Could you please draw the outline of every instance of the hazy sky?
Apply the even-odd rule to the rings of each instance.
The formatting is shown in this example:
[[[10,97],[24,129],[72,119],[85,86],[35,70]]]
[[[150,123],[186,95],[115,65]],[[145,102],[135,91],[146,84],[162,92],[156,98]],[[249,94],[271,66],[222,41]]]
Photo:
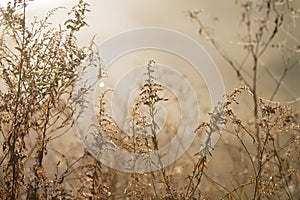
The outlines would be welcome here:
[[[230,92],[233,87],[239,86],[239,82],[233,77],[234,73],[229,67],[224,65],[224,61],[218,56],[211,46],[198,36],[198,25],[187,17],[187,11],[191,9],[201,9],[204,22],[211,27],[215,27],[215,36],[225,48],[228,52],[228,54],[237,57],[244,55],[237,43],[241,37],[240,24],[240,18],[241,10],[235,4],[235,0],[219,1],[221,0],[125,0],[87,0],[91,5],[92,12],[88,14],[88,19],[89,27],[83,29],[78,38],[81,44],[85,44],[96,34],[96,40],[99,44],[111,37],[125,31],[140,27],[160,27],[173,29],[183,33],[194,39],[204,46],[216,63],[223,76],[226,87]],[[77,1],[73,0],[36,0],[29,5],[28,16],[44,16],[48,9],[60,6],[70,9]],[[300,91],[298,86],[299,66],[289,74],[282,88],[282,95],[284,100],[292,100],[299,97]],[[267,61],[274,65],[274,72],[275,76],[280,77],[282,71],[280,67],[276,68],[278,59],[274,56],[270,55]],[[67,16],[65,10],[60,10],[53,18],[53,22],[58,23],[63,23]],[[294,38],[293,42],[299,43],[300,38],[295,31],[290,33]],[[265,85],[267,91],[274,83],[268,78],[269,83]],[[213,17],[218,17],[219,21],[213,22]],[[0,0],[1,5],[9,0]],[[264,75],[261,79],[265,79]]]

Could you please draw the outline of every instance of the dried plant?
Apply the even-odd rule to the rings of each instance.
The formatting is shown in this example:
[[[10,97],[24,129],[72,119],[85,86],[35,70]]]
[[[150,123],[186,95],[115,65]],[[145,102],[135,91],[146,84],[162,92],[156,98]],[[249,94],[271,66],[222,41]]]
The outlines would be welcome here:
[[[0,77],[5,83],[6,91],[0,91],[0,127],[3,152],[0,165],[3,172],[1,184],[1,199],[17,199],[21,198],[32,199],[46,199],[51,189],[51,182],[48,178],[43,162],[48,150],[47,146],[51,141],[52,133],[60,130],[64,131],[73,124],[72,119],[71,94],[74,82],[77,77],[77,72],[86,56],[85,50],[77,45],[75,34],[86,25],[85,19],[85,13],[89,11],[86,3],[81,0],[73,8],[69,14],[75,16],[65,22],[66,28],[52,26],[49,20],[57,9],[51,10],[42,21],[36,18],[31,23],[27,23],[27,6],[31,1],[23,0],[9,2],[6,7],[0,7],[1,35],[0,60],[1,72]],[[31,147],[26,143],[26,138],[36,136],[35,146]],[[25,166],[25,162],[32,154],[34,155],[34,161],[31,166]],[[29,151],[34,153],[28,154],[28,148],[34,148]]]
[[[68,157],[56,150],[59,158],[53,165],[45,166],[45,161],[49,160],[50,144],[55,144],[55,139],[66,133],[74,125],[73,117],[72,99],[80,104],[82,110],[86,108],[88,87],[80,90],[76,99],[71,98],[75,81],[80,79],[86,68],[91,66],[99,68],[99,79],[107,75],[101,63],[97,45],[92,41],[88,47],[78,47],[76,33],[86,25],[85,16],[88,11],[88,4],[81,0],[71,10],[69,19],[57,28],[49,22],[56,9],[51,10],[42,21],[35,18],[31,23],[27,22],[27,5],[31,0],[15,0],[0,9],[1,42],[0,51],[0,78],[5,84],[5,90],[0,90],[0,126],[2,151],[0,155],[0,199],[188,199],[299,199],[300,189],[299,176],[300,162],[300,133],[299,114],[289,105],[281,104],[273,101],[277,96],[285,78],[291,69],[299,66],[299,43],[296,49],[289,49],[286,44],[276,39],[279,34],[288,34],[285,24],[294,23],[300,12],[294,8],[292,1],[271,0],[261,1],[235,1],[242,11],[241,24],[246,34],[241,39],[242,48],[247,56],[240,60],[231,57],[214,36],[212,30],[203,23],[200,11],[191,11],[188,16],[199,24],[199,34],[211,44],[224,60],[224,65],[228,65],[235,73],[241,87],[226,95],[226,102],[221,102],[213,109],[208,122],[201,122],[194,133],[206,136],[202,145],[191,159],[193,164],[186,160],[182,170],[176,171],[177,167],[173,166],[165,167],[160,160],[163,155],[156,154],[159,161],[159,169],[153,172],[128,174],[116,171],[103,165],[86,150],[76,157]],[[140,154],[158,151],[162,145],[157,136],[159,129],[157,119],[158,105],[170,100],[164,97],[164,86],[156,80],[155,61],[151,59],[146,66],[145,78],[128,117],[129,135],[120,130],[107,108],[107,96],[111,89],[103,91],[99,96],[98,124],[106,138],[113,144],[132,153]],[[270,67],[262,64],[269,49],[279,51],[283,56],[284,69],[279,79],[274,76]],[[268,101],[262,97],[258,78],[261,67],[265,69],[276,84]],[[212,159],[219,150],[230,153],[230,160],[226,160],[227,168],[232,167],[232,175],[214,171],[213,163],[224,165],[223,161]],[[239,98],[243,95],[252,101],[253,111],[248,119],[240,115],[239,110],[245,107],[244,102]],[[211,135],[223,133],[217,146],[213,148],[211,144]]]
[[[229,55],[214,37],[211,29],[204,25],[201,19],[201,11],[198,10],[188,13],[192,20],[196,20],[199,26],[199,34],[207,39],[207,40],[235,72],[237,77],[245,87],[235,90],[232,94],[227,95],[226,112],[226,127],[223,134],[229,133],[234,137],[232,145],[227,144],[226,150],[232,154],[232,160],[227,163],[239,164],[239,158],[243,160],[243,168],[234,168],[243,171],[239,177],[233,177],[236,186],[232,186],[224,185],[214,177],[209,176],[205,171],[204,165],[205,161],[203,156],[195,166],[192,178],[200,179],[204,174],[207,181],[211,183],[212,187],[216,187],[218,192],[226,194],[218,198],[237,199],[299,199],[299,174],[295,171],[299,170],[299,120],[295,116],[295,112],[289,107],[273,101],[288,71],[292,68],[299,65],[298,58],[295,51],[287,51],[285,46],[276,40],[277,35],[281,32],[287,33],[285,29],[284,25],[290,23],[299,14],[299,10],[294,9],[292,5],[292,1],[271,1],[236,1],[242,7],[242,18],[241,23],[245,26],[246,34],[241,41],[247,56],[241,62],[241,64]],[[275,78],[270,69],[265,65],[261,65],[264,61],[263,57],[272,47],[282,52],[284,60],[284,70],[279,80]],[[246,90],[249,92],[253,103],[253,119],[246,120],[236,114],[236,110],[230,106],[235,102],[240,105],[237,97],[241,92]],[[276,84],[274,91],[270,97],[270,101],[260,98],[258,79],[259,71],[260,67],[264,67]],[[201,199],[206,195],[199,189]],[[211,126],[211,123],[204,123],[203,126],[207,127]],[[253,69],[251,73],[246,70],[249,68]],[[196,170],[198,177],[194,176]],[[291,156],[286,159],[286,155]],[[194,187],[189,185],[189,189]]]

